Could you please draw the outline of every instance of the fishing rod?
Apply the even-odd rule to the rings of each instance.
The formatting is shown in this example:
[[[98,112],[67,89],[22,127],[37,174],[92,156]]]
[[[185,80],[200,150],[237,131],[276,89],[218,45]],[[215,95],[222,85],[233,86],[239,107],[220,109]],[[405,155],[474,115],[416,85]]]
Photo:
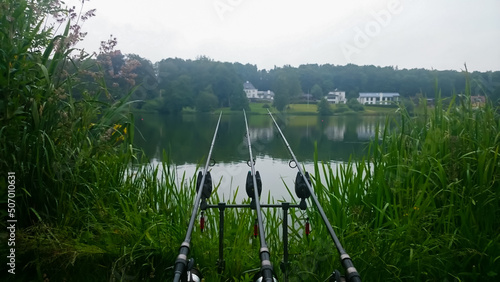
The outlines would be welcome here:
[[[255,172],[254,160],[252,152],[250,136],[246,114],[245,110],[243,110],[245,121],[246,130],[246,134],[250,158],[249,162],[251,169],[247,176],[247,186],[246,188],[247,192],[252,199],[251,207],[255,208],[257,215],[257,219],[260,241],[260,253],[261,267],[260,276],[256,281],[262,281],[271,282],[276,281],[273,276],[273,268],[270,259],[270,254],[265,238],[264,227],[262,219],[262,215],[260,201],[259,197],[262,189],[262,183],[260,179],[260,174],[257,172]],[[250,177],[251,176],[252,180],[251,182]]]
[[[193,268],[194,264],[194,259],[187,260],[187,256],[189,252],[191,237],[196,217],[200,203],[200,198],[202,201],[202,205],[206,205],[206,200],[210,195],[212,191],[212,181],[210,173],[208,170],[211,160],[211,155],[216,138],[222,114],[222,111],[219,116],[209,151],[203,173],[200,170],[197,180],[197,191],[191,216],[185,238],[179,250],[179,254],[175,262],[174,275],[174,282],[179,282],[183,277],[183,281],[201,281],[201,275],[197,270]]]
[[[285,137],[277,123],[270,111],[268,109],[268,112],[272,119],[283,140],[299,171],[298,170],[297,180],[301,176],[303,181],[300,181],[306,184],[310,194],[320,214],[322,219],[325,224],[336,247],[339,253],[341,263],[345,270],[346,274],[347,281],[352,282],[360,282],[361,280],[360,276],[353,264],[351,258],[343,248],[332,227],[323,209],[316,196],[308,178],[308,173],[303,171],[297,160],[297,159]],[[339,278],[336,277],[337,282]]]

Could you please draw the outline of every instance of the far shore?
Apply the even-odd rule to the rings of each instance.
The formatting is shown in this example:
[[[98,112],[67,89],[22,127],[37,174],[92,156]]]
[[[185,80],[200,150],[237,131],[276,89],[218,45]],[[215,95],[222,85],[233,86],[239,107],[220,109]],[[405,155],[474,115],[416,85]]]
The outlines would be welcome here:
[[[364,111],[359,111],[357,112],[350,109],[342,112],[336,112],[338,105],[331,105],[333,112],[332,116],[359,115],[371,116],[378,115],[387,115],[396,114],[398,107],[393,105],[389,106],[384,106],[364,105]],[[319,115],[316,104],[289,104],[283,112],[284,114],[294,115],[315,116]],[[271,103],[249,103],[250,110],[246,112],[250,115],[268,115],[268,109],[272,112],[278,112],[275,108],[271,106]],[[228,107],[214,109],[211,113],[218,113],[221,111],[225,114],[240,114],[241,111],[232,110]],[[194,108],[184,108],[181,114],[194,114],[198,113]],[[141,113],[141,110],[137,111]]]

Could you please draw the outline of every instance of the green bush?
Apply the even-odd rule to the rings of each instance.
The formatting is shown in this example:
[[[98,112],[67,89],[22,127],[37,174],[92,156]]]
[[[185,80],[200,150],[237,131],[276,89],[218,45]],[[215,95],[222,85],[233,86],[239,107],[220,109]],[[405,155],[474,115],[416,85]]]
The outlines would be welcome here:
[[[333,111],[335,113],[344,113],[350,110],[348,106],[345,104],[338,104]]]
[[[351,98],[347,103],[347,106],[352,110],[356,112],[360,112],[365,110],[363,105],[355,98]]]
[[[333,113],[330,103],[324,98],[322,98],[318,104],[317,106],[317,110],[319,114],[320,115],[332,115]]]
[[[196,110],[199,112],[210,112],[216,109],[218,105],[218,101],[217,96],[211,93],[207,92],[203,92],[199,94],[199,95],[196,99]]]

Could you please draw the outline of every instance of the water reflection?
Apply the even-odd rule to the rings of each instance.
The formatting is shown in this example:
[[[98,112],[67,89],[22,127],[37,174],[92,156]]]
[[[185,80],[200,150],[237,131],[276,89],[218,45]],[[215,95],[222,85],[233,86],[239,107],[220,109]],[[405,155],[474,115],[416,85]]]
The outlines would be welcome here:
[[[289,167],[287,161],[271,158],[268,156],[263,156],[256,159],[255,168],[260,173],[263,185],[261,198],[263,203],[272,200],[277,201],[279,200],[291,202],[292,199],[286,188],[287,186],[294,194],[294,182],[297,170]],[[221,201],[234,200],[239,203],[248,198],[245,190],[245,186],[247,173],[250,169],[245,160],[244,162],[235,162],[230,164],[224,163],[218,163],[209,169],[216,185],[220,184],[217,193]],[[177,173],[178,179],[181,179],[183,174],[187,177],[193,176],[196,171],[197,166],[193,164],[186,164],[177,167]],[[306,170],[311,172],[315,170],[312,162],[303,163]],[[332,162],[332,168],[335,169],[338,163]],[[215,204],[216,200],[212,197],[209,202]],[[292,195],[296,198],[295,194]]]
[[[309,162],[313,160],[315,142],[318,146],[318,158],[323,161],[346,161],[352,156],[359,157],[364,155],[369,140],[373,138],[378,124],[383,125],[384,117],[365,117],[351,116],[320,118],[313,116],[278,116],[277,120],[297,157],[301,161]],[[138,131],[135,142],[137,146],[143,149],[148,157],[152,159],[160,159],[163,151],[169,152],[170,160],[177,165],[198,163],[206,154],[210,144],[217,119],[217,115],[187,115],[174,117],[157,115],[142,115],[137,118],[136,127]],[[248,152],[246,146],[245,129],[243,115],[223,115],[213,153],[218,162],[229,163],[242,161],[247,159]],[[289,155],[269,116],[255,115],[249,117],[249,131],[255,157],[268,156],[275,159],[288,160]]]
[[[368,141],[374,137],[378,124],[383,125],[385,117],[365,117],[351,116],[320,118],[315,116],[276,116],[277,121],[299,161],[311,173],[315,173],[313,164],[315,144],[317,144],[318,159],[331,165],[334,172],[338,164],[345,162],[352,156],[362,157],[365,153]],[[145,114],[137,117],[136,122],[137,133],[135,139],[136,145],[142,149],[155,165],[162,159],[163,151],[168,152],[169,160],[176,165],[179,180],[184,175],[189,178],[195,176],[197,165],[204,165],[204,158],[209,150],[216,124],[218,115],[186,115],[177,117]],[[250,115],[248,118],[253,154],[256,159],[256,169],[260,172],[263,183],[262,203],[270,199],[290,201],[291,197],[286,189],[286,185],[294,191],[294,181],[297,170],[288,166],[290,156],[270,117],[259,115]],[[212,154],[217,163],[211,170],[215,184],[220,183],[218,194],[221,200],[235,199],[239,202],[247,198],[244,187],[248,169],[247,162],[249,156],[243,114],[241,115],[223,115],[219,126],[219,130]]]
[[[327,137],[329,140],[336,141],[342,141],[344,140],[344,136],[346,129],[345,124],[343,124],[339,126],[329,126],[325,129],[324,133]]]
[[[378,128],[380,133],[381,132],[382,132],[384,128],[384,124],[370,123],[362,123],[357,125],[357,134],[358,140],[367,140],[365,141],[371,140],[375,135]]]

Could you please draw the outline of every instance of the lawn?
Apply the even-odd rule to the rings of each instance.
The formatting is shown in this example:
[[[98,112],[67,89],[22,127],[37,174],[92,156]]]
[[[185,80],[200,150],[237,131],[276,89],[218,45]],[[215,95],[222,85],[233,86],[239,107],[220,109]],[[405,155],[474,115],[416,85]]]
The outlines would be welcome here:
[[[334,115],[350,115],[354,114],[365,115],[379,115],[394,114],[398,108],[393,107],[373,106],[369,106],[365,105],[365,111],[361,112],[355,112],[350,110],[340,113]],[[317,108],[317,104],[290,104],[283,112],[287,114],[294,115],[318,115]],[[250,110],[246,112],[251,115],[268,115],[267,108],[272,112],[276,112],[276,109],[272,107],[269,103],[249,103]],[[223,114],[238,114],[242,111],[236,111],[232,110],[228,107],[216,109],[214,112],[218,112],[222,110]],[[185,108],[182,113],[194,113],[197,111],[195,109]],[[336,105],[330,105],[335,112],[338,106]],[[265,105],[269,105],[269,108],[265,107]]]
[[[290,104],[289,107],[289,109],[287,109],[287,113],[294,114],[312,114],[317,115],[317,105],[315,104]]]
[[[363,114],[368,115],[387,114],[395,114],[397,109],[399,109],[397,107],[393,107],[375,106],[371,106],[365,105],[365,110],[363,113]]]

